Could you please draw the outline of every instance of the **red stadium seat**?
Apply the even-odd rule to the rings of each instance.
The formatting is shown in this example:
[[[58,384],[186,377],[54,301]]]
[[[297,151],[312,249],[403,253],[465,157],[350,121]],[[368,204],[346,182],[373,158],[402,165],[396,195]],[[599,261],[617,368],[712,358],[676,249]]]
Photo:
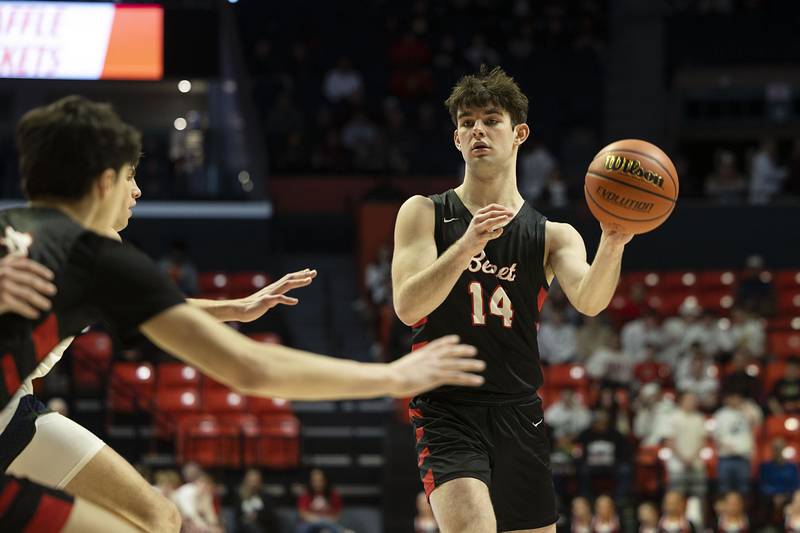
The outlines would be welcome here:
[[[571,388],[576,389],[588,387],[589,383],[589,377],[582,365],[564,364],[562,365],[552,365],[543,369],[545,373],[545,382],[548,387],[560,389],[565,388]]]
[[[229,275],[228,278],[230,291],[235,295],[246,295],[261,289],[270,283],[269,276],[264,272],[237,272]]]
[[[728,288],[722,288],[706,290],[697,295],[697,301],[701,309],[713,311],[717,313],[727,313],[734,306],[734,297],[732,291]]]
[[[195,413],[199,412],[201,405],[201,400],[199,390],[193,387],[183,387],[179,388],[174,388],[156,389],[155,405],[158,410],[169,413]]]
[[[797,316],[788,316],[768,319],[766,327],[769,332],[775,331],[790,330],[800,331],[800,312]]]
[[[204,389],[202,396],[202,404],[204,412],[215,413],[245,412],[248,404],[246,397],[227,389],[218,389]]]
[[[782,270],[775,273],[774,283],[778,291],[786,289],[793,290],[800,290],[800,270]]]
[[[776,437],[782,437],[788,441],[797,441],[800,437],[800,417],[789,415],[771,415],[766,419],[765,430],[764,430],[767,441],[770,441]]]
[[[294,468],[300,464],[300,425],[298,419],[291,415],[270,415],[260,417],[260,429],[249,428],[245,430],[244,455],[244,461],[247,466],[254,465],[277,469]]]
[[[105,381],[113,353],[113,346],[111,338],[107,333],[99,331],[90,331],[75,338],[70,348],[73,384],[76,390],[99,390]]]
[[[282,340],[280,336],[276,333],[268,332],[252,332],[247,334],[247,336],[256,341],[265,343],[274,344],[282,344]]]
[[[663,290],[667,290],[682,289],[694,291],[698,289],[698,277],[696,273],[691,271],[670,271],[659,274],[660,280],[658,287]]]
[[[737,276],[735,272],[731,271],[702,271],[696,273],[697,277],[697,282],[696,286],[700,291],[714,290],[728,288],[732,291],[737,281]]]
[[[256,414],[292,414],[291,402],[278,398],[267,398],[246,396],[247,410],[248,412]],[[408,403],[406,400],[406,412]]]
[[[108,398],[110,410],[118,412],[132,412],[136,410],[149,408],[153,401],[155,388],[155,374],[152,366],[148,363],[120,362],[113,365],[108,390]]]
[[[157,368],[156,374],[157,388],[184,387],[199,387],[201,375],[196,369],[182,363],[160,363]]]
[[[218,418],[211,416],[187,420],[182,422],[178,430],[177,452],[180,462],[194,461],[204,467],[226,467],[239,468],[241,464],[240,430],[233,425],[220,423]]]
[[[792,356],[800,355],[800,331],[776,331],[768,333],[768,348],[771,354],[780,358],[786,358]]]
[[[786,362],[784,361],[774,361],[766,365],[763,381],[763,390],[768,394],[770,394],[773,388],[775,383],[783,377],[785,372]]]
[[[204,294],[217,294],[229,291],[229,275],[224,272],[214,271],[216,272],[203,272],[198,275],[198,287],[200,292]]]
[[[796,316],[800,315],[800,288],[793,288],[791,289],[785,289],[778,292],[778,308],[780,316]]]

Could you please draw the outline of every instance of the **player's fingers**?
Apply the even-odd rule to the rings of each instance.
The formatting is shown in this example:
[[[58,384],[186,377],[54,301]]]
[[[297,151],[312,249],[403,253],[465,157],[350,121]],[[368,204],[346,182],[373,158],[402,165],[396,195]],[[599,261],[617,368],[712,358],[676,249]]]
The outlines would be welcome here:
[[[476,230],[480,233],[487,233],[492,231],[498,226],[503,226],[509,222],[510,218],[506,215],[490,218],[476,225]]]
[[[440,383],[444,383],[452,385],[475,386],[479,386],[484,383],[484,379],[482,376],[464,372],[452,371],[442,372]]]
[[[442,367],[447,370],[453,371],[476,372],[480,372],[485,370],[486,364],[483,360],[467,358],[451,358],[453,359],[448,359],[443,362]]]
[[[3,300],[8,310],[30,319],[36,319],[40,316],[40,312],[26,302],[22,301],[8,293],[7,292]]]
[[[304,278],[291,279],[286,281],[280,284],[280,286],[276,287],[273,293],[282,294],[287,292],[293,289],[306,286],[312,283],[313,278],[308,277]]]
[[[444,358],[474,357],[477,353],[477,349],[473,346],[464,344],[458,344],[454,345],[450,345],[439,347],[435,347],[434,350],[437,354]]]
[[[5,285],[5,290],[18,300],[42,310],[49,310],[52,304],[49,299],[48,299],[29,287],[19,285],[12,283],[10,283]]]
[[[454,345],[458,343],[460,339],[458,335],[447,335],[442,337],[428,343],[425,347],[428,351],[432,351],[444,346]]]
[[[36,274],[14,268],[11,268],[6,271],[5,276],[9,281],[13,281],[18,285],[30,287],[41,293],[48,295],[53,295],[56,293],[56,289],[55,285]]]
[[[293,305],[295,305],[300,301],[296,298],[288,297],[283,295],[279,295],[276,301],[280,304],[292,306]]]
[[[500,204],[494,203],[487,205],[480,209],[476,212],[476,216],[479,214],[485,213],[489,211],[510,211],[510,209]]]
[[[15,256],[15,261],[23,268],[38,276],[48,280],[54,279],[54,273],[47,267],[37,262],[25,257]]]
[[[476,215],[473,219],[476,225],[485,221],[488,219],[493,218],[499,216],[506,216],[510,218],[513,215],[509,212],[504,210],[494,210],[486,212],[480,215]]]

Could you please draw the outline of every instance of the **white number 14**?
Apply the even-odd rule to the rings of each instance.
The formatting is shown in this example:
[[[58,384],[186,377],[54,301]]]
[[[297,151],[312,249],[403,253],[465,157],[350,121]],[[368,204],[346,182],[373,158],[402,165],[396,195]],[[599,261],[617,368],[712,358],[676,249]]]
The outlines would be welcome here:
[[[507,328],[512,328],[513,310],[510,299],[500,284],[492,294],[489,303],[489,313],[503,318],[503,326]],[[473,281],[468,285],[468,290],[472,298],[472,319],[473,325],[486,325],[486,320],[483,298],[483,290],[481,285],[478,281]]]

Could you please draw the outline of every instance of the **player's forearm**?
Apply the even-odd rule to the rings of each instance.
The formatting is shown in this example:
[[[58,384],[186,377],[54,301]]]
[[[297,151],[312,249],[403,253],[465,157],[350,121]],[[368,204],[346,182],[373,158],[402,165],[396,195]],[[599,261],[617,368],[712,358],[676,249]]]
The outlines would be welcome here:
[[[195,307],[204,311],[219,321],[223,322],[236,320],[235,308],[232,300],[186,299],[187,303]]]
[[[596,256],[580,283],[574,305],[579,312],[589,316],[596,316],[608,306],[615,292],[619,279],[624,245],[611,245],[606,242],[602,235]]]
[[[457,241],[428,267],[405,280],[402,284],[394,287],[393,301],[395,312],[403,323],[410,326],[427,316],[443,303],[456,283],[464,269],[468,266],[472,256],[470,252],[461,242]]]
[[[397,382],[387,364],[365,363],[316,355],[285,347],[272,345],[260,347],[253,358],[254,362],[259,362],[267,367],[262,379],[247,386],[246,393],[251,395],[299,400],[327,400],[369,398],[392,395],[396,389]]]

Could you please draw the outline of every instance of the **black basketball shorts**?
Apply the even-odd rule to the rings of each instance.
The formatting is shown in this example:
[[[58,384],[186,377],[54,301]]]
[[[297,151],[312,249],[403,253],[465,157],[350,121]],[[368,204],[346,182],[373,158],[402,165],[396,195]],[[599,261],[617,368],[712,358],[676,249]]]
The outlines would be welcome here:
[[[436,487],[452,479],[470,477],[483,481],[488,487],[500,531],[540,528],[553,524],[558,520],[557,506],[550,465],[550,446],[545,429],[541,400],[537,398],[523,403],[496,405],[473,405],[417,396],[410,404],[410,416],[415,432],[420,475],[428,498]]]

